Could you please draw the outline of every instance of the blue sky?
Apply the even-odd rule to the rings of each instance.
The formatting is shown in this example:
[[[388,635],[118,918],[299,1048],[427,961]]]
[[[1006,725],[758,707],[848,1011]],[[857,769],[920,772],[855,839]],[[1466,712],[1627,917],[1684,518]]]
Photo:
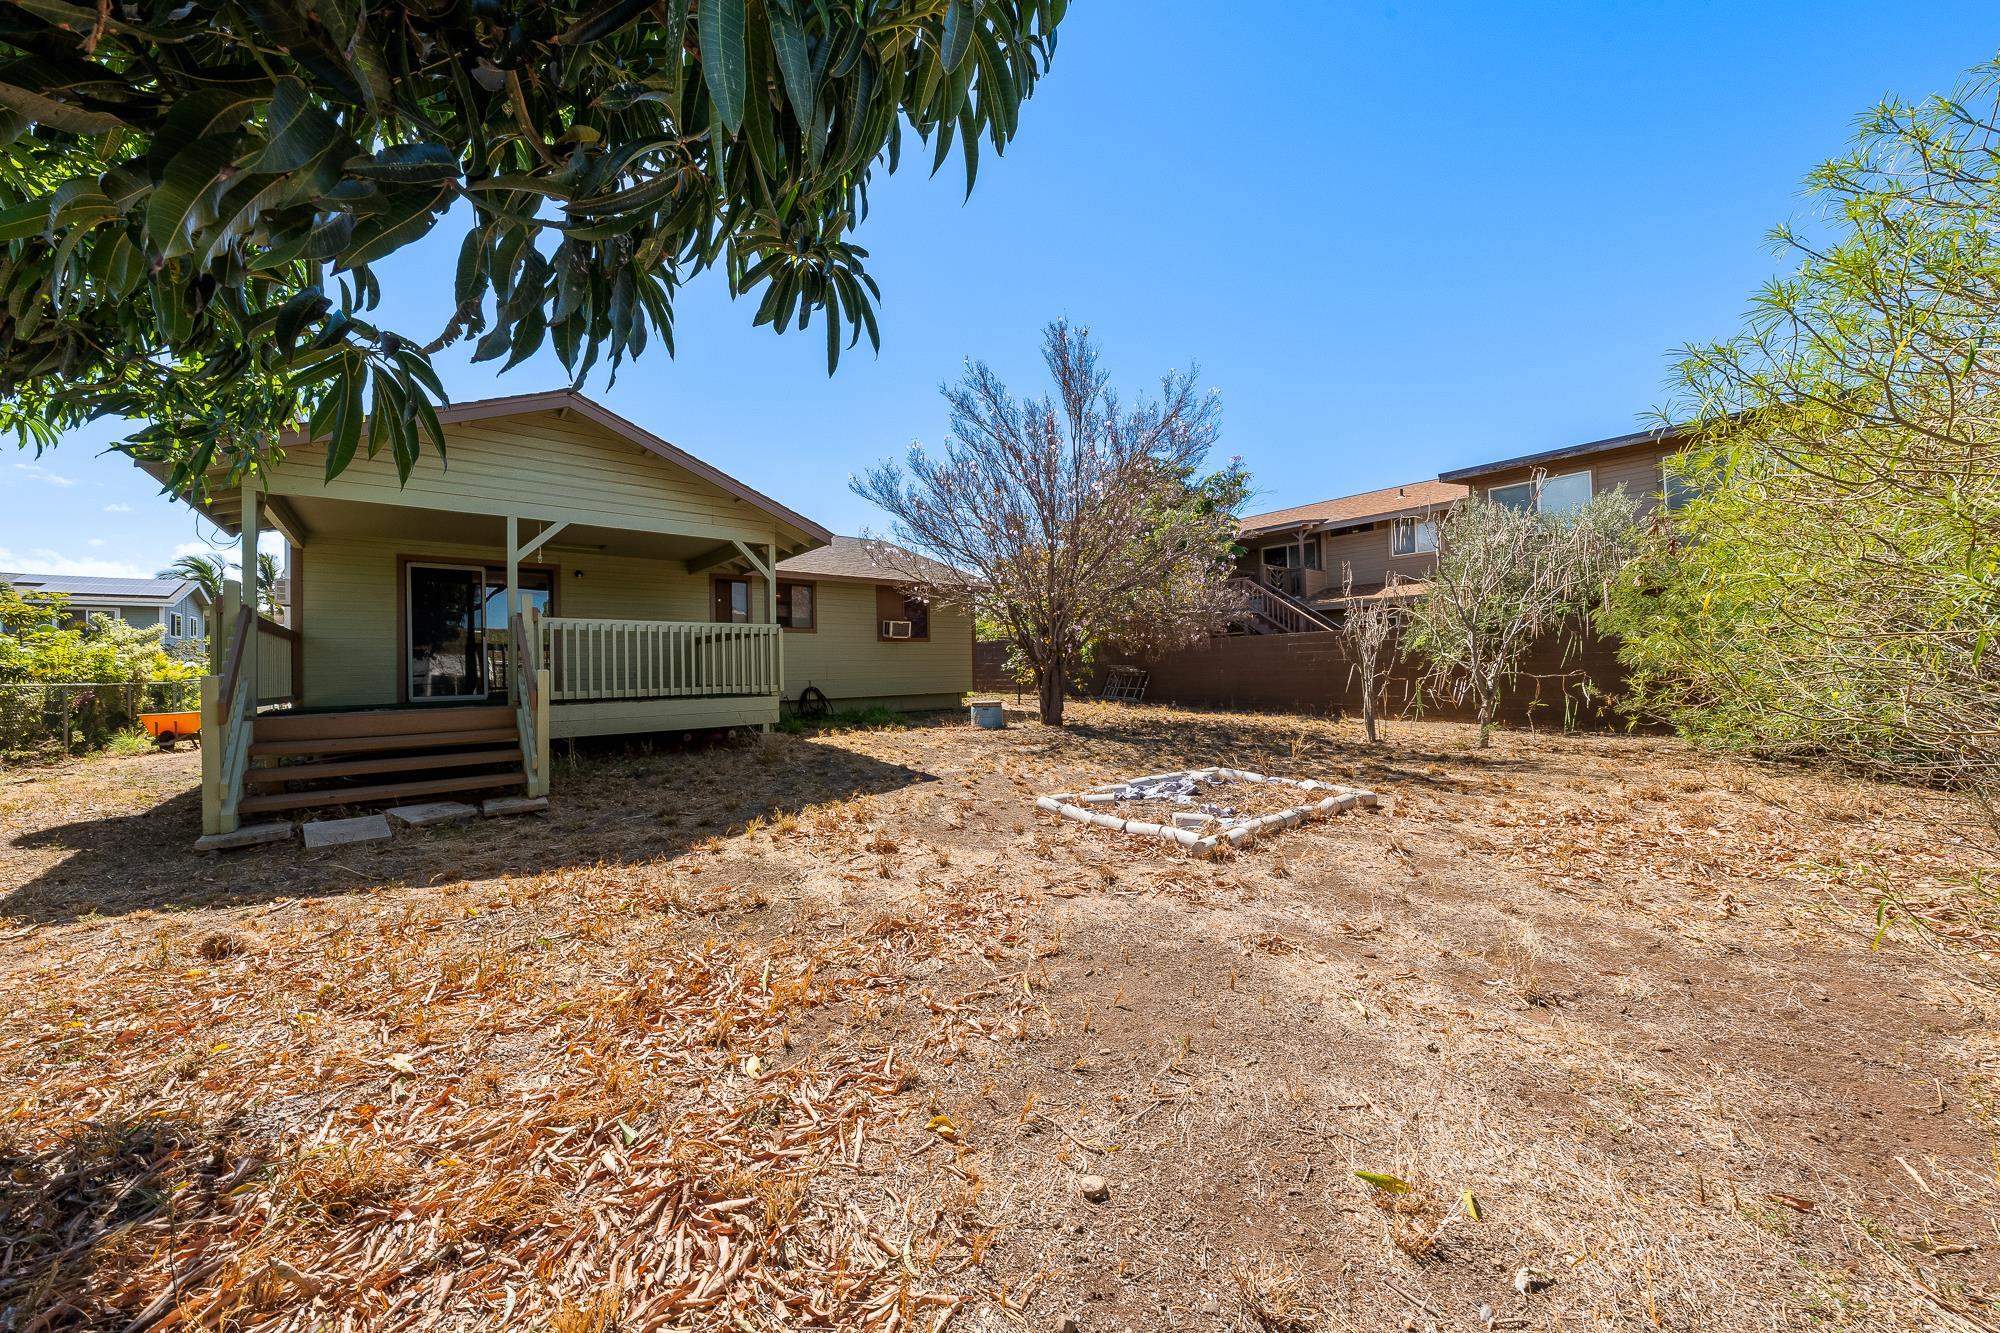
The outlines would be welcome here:
[[[587,386],[615,409],[841,532],[884,523],[845,486],[851,472],[945,430],[937,388],[970,354],[990,361],[1020,389],[1039,389],[1038,329],[1059,313],[1092,327],[1127,395],[1192,362],[1224,396],[1224,455],[1245,459],[1263,510],[1431,476],[1450,467],[1627,431],[1664,403],[1671,348],[1731,332],[1752,289],[1777,266],[1763,239],[1771,224],[1800,215],[1799,178],[1846,142],[1856,114],[1888,92],[1917,97],[1949,88],[2000,41],[1990,6],[1933,1],[1915,9],[1876,3],[1354,4],[1226,5],[1207,0],[1077,0],[1057,54],[1006,159],[986,157],[969,203],[956,162],[932,180],[917,165],[878,183],[862,238],[883,289],[881,355],[853,352],[829,380],[821,338],[750,328],[755,300],[733,303],[705,276],[682,293],[674,361],[652,350],[611,388]],[[104,446],[118,431],[104,423],[41,457],[0,454],[0,568],[146,573],[205,540],[197,520]],[[386,325],[428,339],[446,310],[455,237],[440,233],[382,268]],[[548,352],[502,376],[448,352],[439,366],[455,398],[530,391],[565,379]]]

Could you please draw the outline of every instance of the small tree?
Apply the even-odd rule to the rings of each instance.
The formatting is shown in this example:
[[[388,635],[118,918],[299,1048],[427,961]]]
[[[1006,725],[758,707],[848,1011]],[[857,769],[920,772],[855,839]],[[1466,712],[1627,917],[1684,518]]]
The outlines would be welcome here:
[[[1861,119],[1852,151],[1817,168],[1806,180],[1821,226],[1775,233],[1795,268],[1755,295],[1739,335],[1686,350],[1679,368],[1696,438],[1673,466],[1687,502],[1624,584],[1605,625],[1617,633],[1639,709],[1702,741],[1770,754],[1833,757],[1902,780],[1959,787],[1982,800],[2000,828],[2000,341],[2000,61],[1992,61],[1957,93],[1915,104],[1889,100]]]
[[[1411,606],[1409,648],[1427,661],[1426,678],[1453,701],[1474,700],[1481,749],[1490,745],[1490,731],[1503,690],[1518,676],[1523,658],[1538,639],[1582,630],[1589,607],[1602,601],[1612,579],[1634,550],[1637,531],[1637,505],[1622,489],[1600,494],[1570,514],[1539,513],[1541,478],[1536,478],[1530,507],[1518,510],[1478,496],[1456,503],[1439,523],[1437,564],[1427,591]]]
[[[1061,726],[1067,685],[1089,646],[1157,652],[1190,643],[1225,625],[1235,606],[1227,588],[1235,522],[1205,481],[1193,480],[1219,433],[1217,398],[1196,390],[1192,372],[1165,375],[1159,399],[1125,408],[1111,390],[1088,332],[1059,319],[1045,329],[1043,355],[1053,381],[1053,396],[1018,402],[984,362],[971,362],[959,383],[942,390],[950,408],[951,435],[936,455],[913,445],[904,468],[887,461],[853,482],[854,490],[892,515],[896,540],[929,558],[915,563],[886,546],[879,555],[934,600],[980,609],[1000,625],[1034,675],[1043,723]],[[1220,491],[1241,491],[1242,473],[1234,464],[1216,476],[1233,477]]]
[[[1356,597],[1351,564],[1342,564],[1343,607],[1338,632],[1351,657],[1350,678],[1359,675],[1361,687],[1361,710],[1365,735],[1370,744],[1378,743],[1376,705],[1386,661],[1391,655],[1399,618],[1397,606],[1399,579],[1393,573],[1378,595]]]

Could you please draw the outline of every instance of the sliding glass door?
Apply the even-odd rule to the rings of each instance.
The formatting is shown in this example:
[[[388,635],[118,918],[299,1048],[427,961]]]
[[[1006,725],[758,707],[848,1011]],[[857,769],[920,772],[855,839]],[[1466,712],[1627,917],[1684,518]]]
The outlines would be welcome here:
[[[406,594],[409,698],[413,703],[484,698],[488,693],[481,631],[482,612],[486,599],[484,567],[413,563],[407,566]]]

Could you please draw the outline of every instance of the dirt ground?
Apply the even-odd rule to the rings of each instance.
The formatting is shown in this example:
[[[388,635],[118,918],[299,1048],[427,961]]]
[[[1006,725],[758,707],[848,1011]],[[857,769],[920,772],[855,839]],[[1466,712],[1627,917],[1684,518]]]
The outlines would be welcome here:
[[[1459,725],[1399,723],[1371,750],[1350,722],[1085,704],[1065,731],[939,726],[560,760],[549,816],[406,832],[382,845],[195,855],[197,758],[185,752],[0,772],[0,1330],[79,1328],[992,1329],[2000,1329],[1994,984],[2000,926],[1971,811],[1925,793],[1708,757],[1665,739],[1503,734],[1484,752]],[[1205,863],[1034,810],[1034,795],[1213,762],[1370,787],[1384,800]]]

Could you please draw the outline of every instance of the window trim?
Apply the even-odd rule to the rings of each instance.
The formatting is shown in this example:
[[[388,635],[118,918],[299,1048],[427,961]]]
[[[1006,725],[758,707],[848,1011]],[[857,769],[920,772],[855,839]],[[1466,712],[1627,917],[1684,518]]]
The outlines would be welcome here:
[[[1544,474],[1497,486],[1488,485],[1485,497],[1492,503],[1515,508],[1499,497],[1502,492],[1525,490],[1530,498],[1528,504],[1518,507],[1527,512],[1543,513],[1541,497],[1548,483],[1580,476],[1584,478],[1589,489],[1587,500],[1596,497],[1594,469],[1588,467],[1558,474]]]
[[[1433,515],[1420,515],[1403,515],[1392,517],[1389,523],[1389,553],[1391,558],[1404,559],[1437,554],[1437,518]],[[1406,524],[1412,534],[1411,549],[1407,551],[1399,550],[1397,536]],[[1428,547],[1420,545],[1416,536],[1426,525],[1430,531],[1430,543]]]
[[[817,581],[804,579],[777,579],[778,595],[782,598],[784,590],[789,587],[805,587],[811,591],[812,619],[810,625],[798,626],[785,622],[781,622],[781,628],[787,633],[816,634],[818,613],[820,602]]]

